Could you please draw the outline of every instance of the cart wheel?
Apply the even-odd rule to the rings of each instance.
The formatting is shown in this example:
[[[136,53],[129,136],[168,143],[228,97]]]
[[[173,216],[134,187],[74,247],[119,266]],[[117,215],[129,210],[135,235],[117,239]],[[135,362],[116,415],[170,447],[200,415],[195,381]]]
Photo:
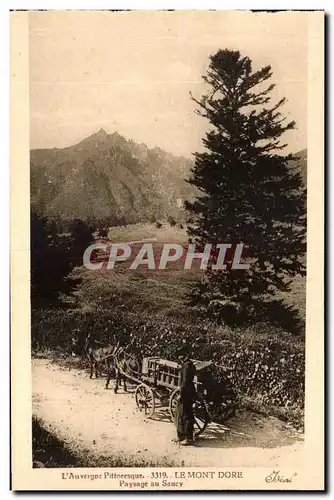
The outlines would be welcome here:
[[[155,399],[154,394],[151,388],[145,384],[141,384],[136,388],[135,395],[136,403],[139,410],[144,412],[146,417],[152,417],[154,413],[155,409]]]
[[[199,436],[205,429],[210,421],[210,418],[204,402],[201,398],[197,395],[195,402],[193,406],[194,412],[194,433],[195,437]],[[169,410],[171,418],[174,421],[175,414],[180,395],[180,388],[174,390],[170,397],[169,404]]]
[[[172,393],[169,399],[169,411],[172,421],[174,421],[175,413],[176,413],[176,409],[180,395],[180,389],[176,388]]]
[[[210,421],[210,417],[207,410],[206,406],[203,400],[199,397],[195,400],[194,407],[194,421],[195,419],[194,426],[194,431],[195,437],[199,436],[202,432],[203,433]]]

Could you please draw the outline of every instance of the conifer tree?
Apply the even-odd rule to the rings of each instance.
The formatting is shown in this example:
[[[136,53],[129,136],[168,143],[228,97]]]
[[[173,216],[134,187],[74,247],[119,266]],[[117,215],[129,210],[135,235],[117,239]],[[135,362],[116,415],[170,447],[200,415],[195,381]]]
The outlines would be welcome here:
[[[187,202],[186,206],[191,215],[188,231],[191,240],[199,245],[225,243],[233,245],[244,242],[249,270],[231,270],[229,265],[222,271],[207,270],[205,278],[193,292],[193,297],[207,308],[214,302],[221,304],[221,311],[233,310],[236,316],[238,312],[249,319],[256,320],[256,314],[262,314],[265,302],[278,291],[289,291],[292,277],[298,274],[305,275],[303,256],[305,252],[305,206],[306,196],[301,174],[290,166],[294,156],[282,152],[286,145],[281,142],[281,135],[295,127],[295,122],[287,122],[281,112],[285,97],[272,104],[271,92],[276,85],[265,83],[273,76],[270,65],[253,72],[250,57],[242,57],[239,51],[221,50],[211,57],[209,68],[204,79],[210,91],[199,100],[192,97],[199,107],[198,113],[210,121],[210,129],[203,141],[206,150],[195,154],[195,162],[188,181],[199,189],[200,195],[192,202]],[[231,263],[231,253],[227,260]]]

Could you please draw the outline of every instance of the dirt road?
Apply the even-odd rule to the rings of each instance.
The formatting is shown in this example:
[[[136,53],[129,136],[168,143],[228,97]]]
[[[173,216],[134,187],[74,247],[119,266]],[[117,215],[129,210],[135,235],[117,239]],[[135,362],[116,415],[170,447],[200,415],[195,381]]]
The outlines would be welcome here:
[[[124,393],[122,388],[116,396],[112,389],[104,390],[104,379],[90,380],[88,374],[83,370],[65,368],[45,359],[34,359],[32,368],[33,392],[33,413],[44,421],[46,429],[54,433],[68,448],[79,456],[85,456],[90,466],[109,466],[111,457],[115,465],[196,466],[273,466],[287,466],[301,459],[303,444],[302,436],[290,427],[275,418],[262,417],[250,412],[241,412],[228,423],[230,430],[215,424],[210,424],[196,447],[181,447],[172,441],[175,431],[166,411],[161,412],[154,420],[145,418],[136,408],[133,392],[134,388],[130,386],[128,395]]]

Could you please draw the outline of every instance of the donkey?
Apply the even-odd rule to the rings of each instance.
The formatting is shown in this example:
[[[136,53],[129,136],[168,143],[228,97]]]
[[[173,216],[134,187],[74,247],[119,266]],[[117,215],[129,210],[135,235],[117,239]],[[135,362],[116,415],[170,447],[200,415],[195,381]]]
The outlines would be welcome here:
[[[116,347],[116,344],[104,344],[94,339],[89,332],[84,341],[83,350],[84,355],[88,360],[90,364],[90,378],[93,379],[93,374],[95,371],[95,377],[97,378],[102,375],[101,365],[105,361],[106,371],[109,372],[108,360],[112,355]],[[71,340],[72,350],[72,356],[75,356],[78,352],[78,347],[80,343],[78,339],[73,336]]]
[[[110,362],[112,361],[114,353],[116,350],[118,345],[112,344],[108,344],[106,345],[101,342],[92,339],[89,333],[85,341],[85,351],[86,355],[90,362],[90,379],[93,375],[93,371],[95,371],[95,377],[98,378],[98,375],[102,375],[101,365],[104,363],[108,375],[110,371]]]
[[[141,368],[141,363],[138,357],[135,355],[127,353],[123,347],[119,347],[119,341],[112,355],[109,359],[109,366],[107,379],[105,388],[108,389],[111,377],[113,372],[115,375],[115,380],[114,393],[117,394],[119,386],[123,380],[124,391],[127,392],[127,387],[126,383],[127,375],[132,375],[137,376]]]

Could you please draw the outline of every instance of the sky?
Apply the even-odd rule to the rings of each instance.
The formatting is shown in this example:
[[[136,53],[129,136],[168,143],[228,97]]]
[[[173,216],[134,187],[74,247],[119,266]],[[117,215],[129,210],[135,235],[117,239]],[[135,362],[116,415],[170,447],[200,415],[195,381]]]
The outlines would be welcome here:
[[[297,121],[297,129],[287,132],[284,139],[289,144],[285,152],[295,152],[307,147],[307,12],[273,14],[223,11],[153,12],[111,12],[59,11],[29,12],[30,44],[30,148],[62,148],[76,143],[102,128],[108,133],[117,132],[127,138],[151,147],[157,146],[176,155],[188,156],[202,148],[201,141],[210,124],[195,113],[196,105],[190,98],[190,92],[199,99],[205,90],[205,85],[201,78],[207,70],[210,56],[220,49],[233,49],[252,59],[254,71],[270,63],[273,71],[272,83],[277,84],[272,94],[274,102],[283,97],[288,99],[283,111],[287,119]]]

